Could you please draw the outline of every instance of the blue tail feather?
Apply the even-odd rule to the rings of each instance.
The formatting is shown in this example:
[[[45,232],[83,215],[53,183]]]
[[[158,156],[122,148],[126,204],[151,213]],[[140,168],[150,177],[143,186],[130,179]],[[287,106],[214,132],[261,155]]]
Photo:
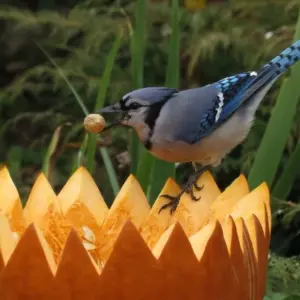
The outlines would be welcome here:
[[[263,67],[274,65],[276,65],[278,70],[277,75],[279,75],[284,72],[288,69],[298,61],[300,60],[300,40],[299,40],[293,44],[280,53],[279,55],[274,58],[267,64]]]

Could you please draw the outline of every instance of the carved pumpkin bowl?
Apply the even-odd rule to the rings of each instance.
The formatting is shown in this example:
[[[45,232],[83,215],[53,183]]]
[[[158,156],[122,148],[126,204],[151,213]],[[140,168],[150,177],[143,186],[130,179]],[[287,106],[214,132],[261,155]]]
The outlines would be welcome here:
[[[7,167],[0,169],[0,299],[32,299],[36,300],[51,299],[148,300],[152,299],[217,300],[261,300],[265,292],[266,277],[271,227],[270,198],[268,187],[265,182],[250,192],[246,178],[242,174],[221,193],[210,172],[203,173],[197,184],[205,186],[201,191],[195,191],[196,196],[201,196],[201,200],[196,202],[191,200],[188,194],[184,194],[175,212],[171,214],[167,209],[159,213],[159,209],[167,200],[159,196],[151,208],[136,178],[130,174],[110,208],[108,208],[95,182],[85,168],[81,167],[72,176],[57,196],[42,172],[37,178],[23,210],[18,192],[10,176]],[[175,195],[181,188],[170,178],[161,192]]]

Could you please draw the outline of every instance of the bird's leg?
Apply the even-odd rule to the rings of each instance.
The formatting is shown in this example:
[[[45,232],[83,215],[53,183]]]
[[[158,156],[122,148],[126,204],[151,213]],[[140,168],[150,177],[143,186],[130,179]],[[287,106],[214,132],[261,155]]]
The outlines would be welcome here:
[[[193,192],[193,186],[197,189],[195,190],[200,190],[204,187],[202,185],[201,187],[197,185],[197,182],[199,178],[202,174],[203,173],[211,167],[208,165],[203,167],[196,171],[196,173],[190,177],[180,193],[176,196],[172,196],[165,194],[161,195],[160,197],[168,198],[167,199],[171,201],[160,208],[159,213],[164,209],[171,207],[171,214],[174,212],[177,207],[181,197],[185,192],[189,194],[190,194],[192,201],[196,201],[200,200],[200,197],[196,197]]]
[[[205,165],[207,166],[204,166],[199,169],[197,169],[195,175],[194,173],[192,184],[189,190],[189,194],[190,194],[192,200],[196,201],[200,200],[200,197],[197,198],[194,194],[192,187],[194,186],[194,188],[198,191],[202,190],[204,186],[205,185],[199,186],[197,183],[198,180],[203,173],[210,168],[210,165]]]
[[[204,186],[199,186],[197,183],[198,180],[200,176],[206,169],[203,171],[201,170],[203,167],[199,170],[197,164],[194,162],[192,162],[192,164],[196,173],[195,179],[193,184],[194,188],[198,191],[202,190]],[[201,172],[200,173],[197,177],[197,172]]]

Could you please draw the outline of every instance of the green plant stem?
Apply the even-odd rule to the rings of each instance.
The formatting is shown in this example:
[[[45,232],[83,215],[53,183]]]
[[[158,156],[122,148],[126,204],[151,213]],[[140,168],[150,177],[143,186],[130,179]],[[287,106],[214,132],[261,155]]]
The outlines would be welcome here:
[[[146,0],[138,0],[137,5],[135,11],[135,23],[134,30],[131,36],[131,54],[132,64],[133,88],[136,89],[143,87],[144,67],[144,57],[146,42],[145,36],[146,18]],[[133,130],[130,130],[131,138],[130,146],[131,166],[131,173],[136,174],[138,166],[140,151],[140,145],[139,140],[136,134]]]
[[[106,63],[105,69],[102,77],[100,81],[98,93],[94,110],[96,112],[104,106],[106,96],[110,81],[111,81],[111,75],[120,46],[121,42],[121,35],[118,35],[115,40],[112,48],[107,58]],[[94,161],[97,145],[97,135],[93,134],[89,134],[89,137],[87,149],[87,168],[91,174],[94,170],[95,160]],[[106,155],[102,156],[104,161],[110,156]],[[109,170],[107,169],[108,174],[110,178],[111,168]],[[102,150],[101,154],[105,153]],[[117,181],[114,178],[113,182]],[[106,165],[112,165],[111,163]],[[112,188],[115,189],[116,187]]]

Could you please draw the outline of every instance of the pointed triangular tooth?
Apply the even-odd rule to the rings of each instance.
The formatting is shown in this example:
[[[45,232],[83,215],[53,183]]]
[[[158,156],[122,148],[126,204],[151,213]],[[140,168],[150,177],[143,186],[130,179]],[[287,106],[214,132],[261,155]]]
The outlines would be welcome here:
[[[72,263],[73,265],[69,268],[73,268],[77,270],[76,273],[80,269],[84,267],[88,269],[83,271],[89,275],[98,277],[100,273],[100,269],[86,250],[81,239],[76,230],[72,228],[70,231],[62,253],[58,267],[57,275],[60,271],[64,271],[65,266]],[[80,256],[82,259],[75,264],[73,263],[72,259],[76,258],[79,260]],[[71,272],[68,270],[69,274]],[[91,264],[91,266],[88,265]]]
[[[92,299],[96,299],[97,288],[99,284],[99,274],[97,273],[99,269],[95,267],[94,263],[84,248],[80,239],[76,232],[72,229],[69,235],[59,263],[53,284],[52,291],[52,299]]]
[[[0,299],[45,299],[45,298],[49,291],[49,284],[53,278],[54,269],[56,267],[53,259],[51,256],[50,250],[46,248],[46,243],[43,239],[41,234],[32,223],[25,231],[11,256],[0,277]]]
[[[232,209],[230,215],[234,218],[241,217],[245,218],[250,217],[253,213],[257,216],[261,223],[264,230],[264,235],[267,236],[267,229],[265,226],[266,222],[265,205],[269,202],[270,194],[267,185],[262,184],[241,199],[237,203]]]
[[[215,201],[212,202],[211,205],[206,205],[205,209],[202,209],[201,216],[198,220],[198,229],[199,229],[211,222],[218,220],[221,221],[224,217],[230,213],[232,208],[238,200],[249,192],[249,187],[245,177],[242,173],[238,178],[233,181],[225,190],[216,197]]]
[[[229,215],[232,209],[237,203],[241,199],[249,193],[249,186],[245,176],[242,174],[232,182],[217,198],[212,205],[208,215],[207,213],[207,219],[206,223],[210,222],[214,220],[222,221],[225,217]]]
[[[0,207],[1,211],[3,214],[10,213],[16,201],[20,199],[19,194],[16,188],[8,170],[5,166],[0,171]]]
[[[199,187],[203,186],[203,189],[199,191],[194,190],[194,195],[197,197],[201,197],[201,200],[197,201],[193,201],[190,195],[186,194],[186,193],[182,195],[181,199],[177,208],[174,214],[174,218],[172,220],[173,224],[178,221],[183,226],[184,230],[189,236],[193,234],[198,231],[201,227],[203,222],[202,221],[205,217],[211,206],[220,193],[220,191],[213,177],[209,171],[207,171],[202,174],[197,183]]]
[[[108,209],[99,190],[92,177],[84,167],[80,167],[71,177],[58,195],[58,199],[61,206],[62,213],[65,218],[76,230],[79,235],[85,240],[87,244],[93,246],[89,248],[89,252],[97,262],[102,260],[102,259],[99,253],[100,243],[103,238],[101,227],[108,214]],[[94,238],[92,242],[88,240],[90,231]],[[66,238],[65,233],[64,236]]]
[[[51,186],[49,182],[42,172],[40,173],[37,178],[32,188],[28,199],[25,206],[24,211],[25,224],[27,226],[33,222],[40,228],[43,228],[43,224],[44,218],[48,211],[51,205],[57,205],[56,199],[56,195]]]
[[[152,249],[152,251],[153,255],[157,258],[159,258],[172,233],[173,229],[174,230],[176,222],[175,224],[171,225],[160,237]]]
[[[266,244],[266,243],[262,227],[260,223],[258,218],[254,215],[253,214],[244,218],[243,219],[249,235],[254,252],[255,258],[258,265],[260,258],[260,256],[261,252],[265,252]]]
[[[176,223],[166,244],[162,251],[161,255],[159,257],[159,261],[164,268],[166,293],[169,299],[175,300],[186,299],[195,299],[198,291],[197,287],[199,280],[199,270],[198,261],[195,255],[187,236],[181,227],[180,223]]]
[[[103,237],[105,233],[98,224],[93,216],[85,204],[81,202],[80,208],[73,206],[71,208],[64,217],[61,221],[61,225],[59,228],[57,225],[57,219],[52,219],[52,232],[55,237],[60,237],[61,242],[59,246],[60,250],[61,250],[66,240],[68,234],[71,227],[75,229],[77,233],[84,242],[85,247],[92,256],[94,260],[102,264],[101,248]],[[54,231],[54,226],[57,228]],[[61,216],[57,216],[58,219]]]
[[[225,300],[237,299],[239,292],[236,288],[236,280],[234,276],[232,265],[224,238],[222,228],[219,222],[207,225],[208,226],[212,225],[212,228],[206,231],[205,236],[210,230],[210,235],[207,240],[207,236],[201,237],[201,233],[205,228],[201,229],[196,238],[202,241],[198,246],[204,247],[200,251],[197,249],[201,254],[199,261],[199,272],[200,276],[198,286],[198,294],[205,299],[220,299]],[[195,235],[193,239],[194,249],[195,247]],[[206,244],[203,244],[203,240],[206,240]]]
[[[248,299],[249,293],[249,287],[247,283],[248,281],[248,272],[245,265],[244,260],[244,255],[241,248],[236,227],[233,218],[230,216],[226,217],[221,224],[224,235],[225,240],[233,269],[234,277],[236,283],[236,287],[238,295],[237,299]]]
[[[24,230],[25,226],[24,225],[24,221],[23,210],[19,194],[15,186],[7,168],[4,166],[0,171],[0,210],[3,215],[7,216],[11,226],[12,230],[21,234]]]
[[[62,249],[71,226],[61,214],[61,209],[58,202],[57,197],[49,182],[42,172],[40,173],[32,189],[28,200],[24,209],[25,220],[27,226],[33,222],[42,232],[53,254],[54,259],[57,264],[58,258]]]
[[[251,215],[251,216],[245,219],[244,220],[246,226],[252,242],[255,257],[257,265],[258,279],[258,285],[256,299],[261,299],[264,297],[267,277],[268,253],[269,247],[268,249],[268,244],[265,238],[262,226],[259,219],[255,215]]]
[[[140,229],[150,211],[150,207],[147,199],[140,185],[134,176],[130,175],[122,187],[112,205],[110,209],[106,220],[101,228],[104,236],[100,239],[100,244],[102,259],[105,262],[109,256],[116,240],[125,222],[129,220],[139,229]],[[109,232],[109,234],[105,233]]]
[[[113,250],[100,276],[99,299],[121,299],[125,300],[140,299],[164,299],[164,281],[161,267],[140,235],[137,229],[131,221],[127,221],[124,226],[116,242]]]
[[[205,248],[208,242],[211,237],[216,226],[215,222],[208,224],[202,228],[197,232],[189,237],[189,240],[193,249],[194,252],[198,260],[201,258],[205,250]]]
[[[160,196],[166,194],[172,196],[176,196],[180,192],[180,188],[175,181],[171,178],[169,178],[163,188],[153,205],[148,216],[147,216],[146,220],[142,226],[141,230],[141,234],[144,239],[150,248],[153,248],[163,233],[168,227],[171,221],[173,216],[170,214],[169,210],[163,210],[159,213],[160,208],[170,200]]]
[[[224,234],[224,238],[230,255],[231,252],[231,249],[234,237],[234,231],[236,234],[236,236],[238,239],[237,235],[235,225],[232,217],[230,215],[224,219],[221,223],[222,229]]]
[[[246,225],[242,217],[237,217],[239,218],[234,218],[234,222],[236,227],[238,236],[244,259],[244,264],[247,270],[248,278],[246,282],[248,283],[248,288],[249,294],[246,299],[255,299],[255,295],[257,295],[258,291],[258,271],[252,242]]]
[[[75,211],[81,211],[81,204],[84,204],[88,209],[94,220],[98,226],[101,226],[105,219],[108,213],[108,208],[103,198],[101,193],[89,172],[83,167],[81,167],[75,171],[75,172],[70,178],[65,185],[58,195],[59,202],[63,214],[68,216],[72,223],[78,221],[77,215],[73,216],[73,212],[75,215]]]
[[[0,234],[0,252],[1,252],[4,263],[6,264],[14,250],[16,246],[19,239],[19,237],[18,233],[12,231],[8,220],[5,216],[0,215],[0,229],[1,227]]]

